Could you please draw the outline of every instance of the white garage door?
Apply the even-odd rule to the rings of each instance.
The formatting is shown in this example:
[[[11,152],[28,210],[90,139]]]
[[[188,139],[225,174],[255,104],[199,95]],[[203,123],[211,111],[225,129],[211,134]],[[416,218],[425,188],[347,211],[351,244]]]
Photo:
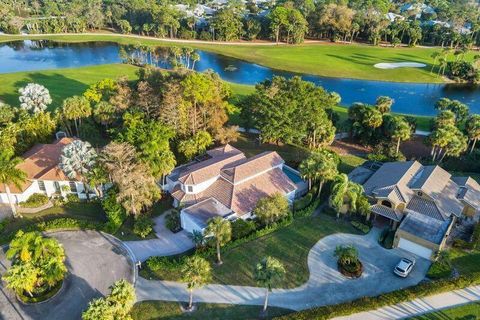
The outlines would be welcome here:
[[[399,242],[398,247],[410,252],[411,252],[421,257],[428,259],[430,259],[432,254],[432,250],[425,247],[403,238],[402,239],[401,237]]]

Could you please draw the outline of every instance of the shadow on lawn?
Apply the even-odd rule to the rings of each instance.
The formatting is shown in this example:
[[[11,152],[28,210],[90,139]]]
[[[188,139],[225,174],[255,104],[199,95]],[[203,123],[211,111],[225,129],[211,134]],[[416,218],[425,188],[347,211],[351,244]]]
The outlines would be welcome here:
[[[7,103],[13,106],[17,106],[19,104],[18,97],[18,90],[30,83],[37,83],[46,87],[50,92],[53,102],[49,108],[51,111],[61,104],[64,99],[69,96],[81,94],[88,88],[87,84],[78,81],[67,77],[59,73],[49,74],[45,74],[40,71],[26,74],[24,78],[14,83],[14,92],[3,94],[2,99]]]

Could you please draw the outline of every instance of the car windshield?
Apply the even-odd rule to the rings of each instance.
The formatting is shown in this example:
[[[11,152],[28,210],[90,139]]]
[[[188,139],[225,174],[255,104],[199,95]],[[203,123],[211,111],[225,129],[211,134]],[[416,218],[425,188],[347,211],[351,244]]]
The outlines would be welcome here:
[[[405,272],[405,269],[401,268],[403,267],[397,266],[396,269],[401,272]]]

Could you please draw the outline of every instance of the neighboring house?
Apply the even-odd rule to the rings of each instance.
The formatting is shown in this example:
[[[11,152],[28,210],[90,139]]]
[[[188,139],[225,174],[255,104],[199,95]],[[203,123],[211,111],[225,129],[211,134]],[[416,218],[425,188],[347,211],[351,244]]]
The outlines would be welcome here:
[[[172,194],[175,207],[185,207],[181,211],[181,220],[182,228],[189,232],[196,230],[203,231],[209,219],[218,216],[233,220],[239,218],[246,219],[252,217],[252,212],[258,200],[264,197],[277,193],[283,194],[290,201],[307,191],[307,184],[300,177],[298,172],[284,164],[284,160],[275,152],[265,152],[247,159],[241,151],[227,144],[227,145],[211,150],[191,163],[178,167],[166,178],[166,183],[161,187]]]
[[[453,225],[458,218],[464,216],[472,217],[478,215],[480,208],[480,185],[470,177],[454,177],[439,166],[424,166],[415,160],[406,162],[394,162],[382,164],[370,163],[357,168],[351,172],[349,176],[352,181],[362,184],[366,194],[372,204],[371,208],[374,220],[388,222],[392,228],[396,231],[393,245],[414,253],[422,257],[433,260],[437,252],[442,250]]]
[[[26,201],[32,194],[37,193],[45,194],[50,197],[54,195],[60,195],[64,196],[69,193],[77,194],[81,198],[86,198],[83,184],[78,181],[69,179],[58,166],[63,148],[74,140],[70,138],[62,138],[51,144],[37,144],[22,156],[24,161],[17,167],[26,173],[27,178],[20,189],[14,185],[9,186],[13,203],[18,203]],[[8,198],[4,186],[0,184],[0,203],[9,203]]]
[[[390,22],[401,21],[405,20],[405,17],[401,15],[393,13],[394,12],[388,12],[385,16]]]

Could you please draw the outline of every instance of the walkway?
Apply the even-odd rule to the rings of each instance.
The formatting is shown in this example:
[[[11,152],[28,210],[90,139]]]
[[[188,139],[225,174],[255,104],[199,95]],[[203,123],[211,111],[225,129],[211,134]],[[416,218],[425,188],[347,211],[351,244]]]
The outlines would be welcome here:
[[[138,241],[125,241],[124,244],[129,247],[135,256],[136,261],[144,261],[151,256],[167,256],[179,254],[191,249],[195,246],[188,236],[187,232],[183,231],[183,230],[177,233],[173,233],[165,227],[165,217],[168,213],[167,211],[160,216],[154,219],[154,230],[158,239],[153,239]]]
[[[417,257],[417,264],[411,275],[405,279],[395,276],[392,271],[401,257],[411,255],[400,249],[387,250],[378,245],[377,240],[380,230],[374,229],[371,233],[365,236],[346,234],[337,234],[328,236],[320,240],[311,250],[308,257],[308,264],[310,272],[310,277],[307,283],[295,289],[275,289],[270,296],[270,305],[297,310],[338,303],[359,298],[363,296],[372,296],[414,285],[423,279],[431,262]],[[195,291],[194,296],[195,301],[203,302],[236,304],[259,305],[263,303],[265,289],[254,287],[211,284]],[[185,284],[167,281],[153,281],[139,278],[136,287],[138,301],[147,300],[188,301],[188,296]],[[359,251],[360,258],[364,266],[364,273],[359,279],[351,280],[344,277],[337,271],[336,260],[333,255],[336,245],[354,244]]]
[[[480,301],[480,286],[473,286],[464,289],[452,291],[423,298],[419,298],[408,302],[401,303],[396,305],[384,307],[379,309],[355,314],[343,317],[334,318],[337,320],[382,320],[399,319],[428,313],[451,307],[459,306],[464,304],[473,302]]]

